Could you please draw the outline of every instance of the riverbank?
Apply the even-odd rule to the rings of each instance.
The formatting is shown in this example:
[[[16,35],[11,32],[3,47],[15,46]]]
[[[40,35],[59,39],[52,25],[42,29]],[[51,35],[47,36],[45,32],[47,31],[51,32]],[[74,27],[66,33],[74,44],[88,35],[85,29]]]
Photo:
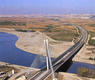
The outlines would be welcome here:
[[[59,75],[59,79],[57,80],[95,80],[95,79],[83,77],[81,77],[75,74],[67,73],[60,72]],[[60,78],[61,75],[63,78]]]
[[[63,53],[65,51],[69,48],[74,44],[73,42],[59,41],[54,40],[44,34],[40,32],[20,32],[16,31],[13,29],[6,29],[2,28],[1,30],[0,28],[0,32],[5,32],[13,34],[17,36],[18,37],[18,41],[16,42],[16,46],[21,49],[28,52],[40,55],[46,56],[45,48],[44,43],[44,39],[46,39],[46,37],[49,41],[50,48],[50,52],[52,57],[56,57]]]
[[[1,62],[0,60],[0,66],[8,66],[17,68],[19,70],[24,69],[28,69],[28,67],[22,66],[17,65],[4,62]]]
[[[95,56],[95,46],[84,45],[82,49],[77,53],[73,59],[73,61],[81,62],[91,64],[95,64],[94,56],[95,58],[94,54]]]
[[[7,79],[9,80],[16,80],[16,78],[20,77],[20,76],[25,75],[30,72],[33,73],[39,70],[39,69],[34,68],[30,67],[20,66],[21,65],[10,64],[5,62],[1,62],[0,60],[0,71],[2,67],[2,71],[0,72],[6,72],[6,68],[7,69],[7,73],[4,73],[6,74],[0,74],[0,80],[1,80],[3,80],[3,78],[6,77],[11,74],[12,74],[11,76],[11,77]],[[13,72],[9,69],[12,69],[16,72],[14,74],[11,73]],[[2,79],[1,78],[2,75],[5,76],[3,77],[2,78]],[[24,76],[24,77],[25,77],[26,76]]]

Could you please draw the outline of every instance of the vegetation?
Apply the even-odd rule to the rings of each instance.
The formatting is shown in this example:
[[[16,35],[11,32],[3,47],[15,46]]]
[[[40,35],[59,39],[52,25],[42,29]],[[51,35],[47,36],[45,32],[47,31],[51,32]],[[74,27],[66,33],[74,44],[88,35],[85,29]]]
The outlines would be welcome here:
[[[30,32],[34,32],[36,31],[32,29],[31,31],[30,29]]]
[[[89,45],[91,45],[95,46],[95,40],[90,39],[89,41]]]
[[[48,36],[49,36],[54,39],[56,40],[65,41],[72,41],[73,38],[78,36],[78,34],[73,32],[74,31],[68,30],[64,29],[66,30],[62,29],[59,29],[61,30],[56,30],[53,32],[48,34]],[[56,31],[56,32],[55,33],[55,31]]]
[[[0,66],[0,72],[5,71],[9,71],[15,68],[12,67],[6,66]]]
[[[78,68],[78,75],[83,77],[94,78],[95,78],[95,70],[93,70],[85,68]]]
[[[6,27],[4,28],[13,28],[17,31],[22,32],[29,32],[27,31],[32,32],[38,31],[43,32],[49,36],[50,37],[57,40],[66,41],[70,41],[74,38],[80,36],[76,33],[76,29],[75,31],[74,28],[73,29],[71,24],[68,24],[68,21],[64,21],[64,22],[59,18],[54,18],[56,17],[52,18],[42,17],[44,18],[30,18],[32,19],[24,18],[14,18],[16,19],[12,18],[8,18],[2,19],[1,17],[0,23],[0,27],[2,28]]]
[[[71,26],[71,24],[67,23],[61,23],[65,26]]]
[[[15,29],[16,31],[21,32],[35,32],[35,30],[31,29],[33,30],[29,30],[19,29]]]
[[[25,26],[27,24],[24,22],[18,22],[6,21],[2,21],[1,23],[0,21],[0,25],[14,25]]]
[[[95,37],[95,32],[89,31],[91,32],[87,32],[91,35],[91,39],[93,37]]]
[[[53,27],[53,25],[46,25],[46,28],[43,30],[46,32],[51,32]]]
[[[94,27],[95,27],[95,24],[90,24],[87,26]]]
[[[64,31],[63,33],[58,33],[52,36],[51,37],[56,40],[67,41],[71,41],[72,39],[72,34],[69,33],[65,34],[64,35]]]
[[[19,29],[15,29],[16,31],[21,32],[27,32],[27,30]]]
[[[12,74],[11,71],[14,70],[16,74],[17,71],[18,73],[18,69],[17,69],[13,67],[2,65],[4,66],[0,66],[0,76],[3,76],[1,77],[0,78],[0,80],[8,80],[8,79],[11,75]],[[9,75],[10,75],[10,76],[9,77]]]
[[[89,32],[90,36],[89,43],[88,41],[89,45],[91,45],[95,46],[95,40],[91,38],[94,37],[95,37],[95,32]]]
[[[95,56],[94,58],[90,57],[89,60],[95,60]]]

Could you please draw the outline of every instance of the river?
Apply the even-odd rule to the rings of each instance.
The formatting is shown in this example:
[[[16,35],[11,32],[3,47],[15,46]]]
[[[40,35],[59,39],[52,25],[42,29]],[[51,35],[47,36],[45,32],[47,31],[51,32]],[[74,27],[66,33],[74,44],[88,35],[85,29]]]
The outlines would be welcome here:
[[[37,68],[42,68],[45,64],[45,60],[46,62],[45,57],[41,56],[31,53],[24,51],[16,47],[15,44],[18,39],[18,37],[14,35],[8,33],[0,32],[0,61],[10,63],[10,64],[14,64],[24,66],[30,67],[31,66]]]

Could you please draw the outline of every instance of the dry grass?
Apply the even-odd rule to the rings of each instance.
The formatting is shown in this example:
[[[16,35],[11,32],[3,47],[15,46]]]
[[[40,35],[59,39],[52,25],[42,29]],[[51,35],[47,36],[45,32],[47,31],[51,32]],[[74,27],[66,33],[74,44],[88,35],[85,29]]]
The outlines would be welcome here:
[[[74,35],[72,34],[76,35],[76,31],[74,27],[70,25],[66,24],[63,23],[74,23],[83,27],[89,32],[92,31],[90,32],[95,32],[95,26],[94,28],[95,20],[93,19],[82,19],[74,18],[70,18],[66,17],[68,16],[67,14],[65,18],[63,18],[60,16],[56,19],[53,17],[54,18],[50,17],[38,17],[40,16],[31,18],[23,17],[2,17],[0,18],[0,22],[5,21],[21,22],[25,22],[27,24],[22,26],[21,24],[20,26],[16,25],[0,25],[0,28],[12,28],[19,29],[23,29],[28,30],[26,29],[33,31],[31,30],[36,31],[40,31],[45,33],[49,36],[55,39],[60,40],[65,40],[70,41],[73,39],[69,37],[69,36],[73,37],[72,35]],[[66,36],[65,38],[66,34],[64,34],[64,31],[70,31],[68,30],[72,31],[73,34],[70,33],[71,35],[66,35],[68,36],[67,39],[66,40]],[[52,25],[54,27],[50,28],[52,29],[48,31],[47,28],[48,25]],[[61,35],[62,33],[63,35],[63,36]],[[62,31],[63,29],[63,32]]]
[[[17,29],[20,30],[18,29],[22,30],[21,29],[25,30],[29,30],[35,32],[33,31],[38,31],[43,32],[52,38],[57,40],[72,41],[72,39],[76,36],[73,36],[77,34],[75,28],[73,26],[66,24],[65,25],[63,21],[60,20],[62,19],[57,19],[44,17],[39,18],[41,17],[35,18],[21,18],[15,17],[17,18],[11,17],[12,18],[5,17],[7,18],[0,18],[0,20],[1,24],[2,24],[2,22],[6,21],[14,23],[19,22],[19,23],[23,23],[26,25],[17,25],[19,24],[15,25],[17,24],[13,25],[15,24],[0,25],[0,28],[13,28],[17,30]]]

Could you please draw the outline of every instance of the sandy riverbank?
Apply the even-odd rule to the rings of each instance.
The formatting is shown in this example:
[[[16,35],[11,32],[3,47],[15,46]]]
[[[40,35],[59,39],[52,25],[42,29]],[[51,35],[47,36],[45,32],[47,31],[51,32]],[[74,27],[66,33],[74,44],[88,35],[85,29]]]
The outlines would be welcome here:
[[[95,46],[84,45],[84,47],[77,53],[73,59],[73,61],[82,62],[91,64],[95,64],[95,60],[93,60],[89,59],[92,58],[93,59],[95,56],[94,57],[95,53]]]
[[[16,42],[16,46],[21,49],[28,52],[37,54],[42,55],[46,56],[44,55],[46,55],[44,43],[44,39],[48,38],[50,47],[48,48],[50,48],[50,52],[52,57],[56,57],[63,53],[65,51],[75,43],[71,42],[59,41],[56,41],[52,39],[44,34],[40,32],[18,32],[13,29],[6,29],[2,28],[4,29],[0,29],[0,32],[5,32],[13,34],[17,36],[18,36],[18,41]]]
[[[60,80],[95,80],[95,79],[83,77],[79,77],[78,75],[74,74],[66,73],[60,72],[59,75],[59,77],[62,76],[64,77],[60,78],[58,79]]]

